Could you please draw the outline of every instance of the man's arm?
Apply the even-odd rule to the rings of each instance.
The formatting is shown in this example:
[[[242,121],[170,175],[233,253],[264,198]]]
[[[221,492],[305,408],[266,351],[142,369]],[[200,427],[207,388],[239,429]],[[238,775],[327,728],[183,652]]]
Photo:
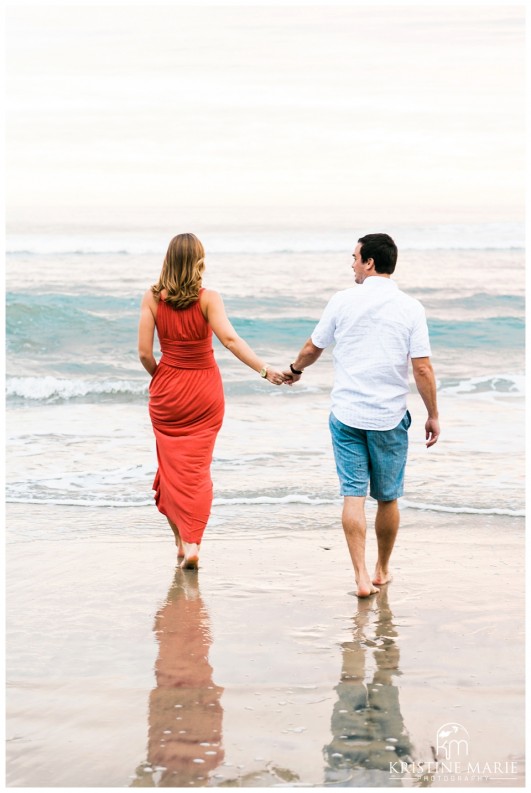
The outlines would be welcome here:
[[[428,414],[428,418],[425,425],[427,446],[428,448],[436,443],[440,434],[440,428],[438,414],[437,404],[436,383],[433,369],[429,357],[423,357],[419,358],[412,358],[413,374],[418,391],[426,407]]]
[[[320,348],[314,345],[310,338],[306,342],[298,354],[292,365],[294,369],[302,371],[307,367],[316,362],[323,351],[323,348]],[[283,372],[283,374],[290,385],[299,380],[301,376],[293,373],[290,368]]]

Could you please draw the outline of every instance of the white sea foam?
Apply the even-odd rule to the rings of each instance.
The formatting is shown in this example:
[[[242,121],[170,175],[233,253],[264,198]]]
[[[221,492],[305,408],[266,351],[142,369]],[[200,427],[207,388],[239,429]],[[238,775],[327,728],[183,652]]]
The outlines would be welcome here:
[[[6,499],[7,503],[50,504],[63,506],[116,507],[133,507],[154,505],[154,498],[145,498],[145,491],[136,494],[129,492],[117,497],[109,496],[106,492],[96,493],[92,474],[57,477],[17,483],[7,486]],[[316,505],[337,503],[338,499],[330,498],[315,498],[301,493],[275,497],[266,496],[232,497],[219,497],[213,499],[213,506],[276,504],[301,504]],[[123,482],[126,475],[122,472],[114,475],[104,477],[105,484],[115,487],[117,483]],[[73,497],[72,493],[78,493],[83,479],[85,483],[85,492]],[[143,479],[147,476],[152,479],[153,471],[142,471]],[[93,489],[90,493],[89,483]]]
[[[53,497],[43,496],[33,497],[11,496],[9,494],[5,497],[7,503],[29,504],[84,507],[126,508],[144,506],[154,506],[154,500],[150,499],[140,498],[136,500],[130,498],[124,499],[115,499],[102,497],[82,498],[77,499],[71,498]]]
[[[6,381],[6,397],[42,402],[64,401],[86,397],[125,396],[137,397],[147,394],[148,387],[146,382],[114,379],[94,380],[60,378],[52,376],[43,377],[9,377]],[[439,384],[439,394],[446,396],[471,396],[480,398],[521,397],[525,395],[525,376],[516,374],[497,374],[499,375],[468,378],[446,384]],[[321,392],[320,388],[306,388],[304,393]]]
[[[456,383],[444,384],[439,386],[439,393],[447,395],[463,395],[486,396],[500,395],[507,396],[521,396],[525,395],[525,375],[521,374],[504,374],[489,375],[489,376],[467,378],[460,380]]]
[[[87,491],[100,489],[106,487],[115,487],[122,484],[128,486],[135,484],[143,485],[153,480],[156,470],[153,466],[140,464],[121,468],[93,471],[71,472],[58,474],[54,476],[39,477],[19,482],[12,483],[11,488],[37,487],[66,491],[80,492],[82,488]]]
[[[12,377],[6,379],[6,393],[8,397],[16,397],[28,400],[44,401],[65,400],[93,395],[141,395],[147,393],[147,384],[133,381],[113,379],[107,379],[99,381],[91,380],[58,378],[53,376],[43,377]]]
[[[119,508],[154,506],[154,498],[146,498],[143,493],[116,498],[103,494],[93,494],[86,496],[72,497],[70,493],[53,495],[49,493],[31,493],[23,494],[20,487],[14,488],[7,487],[6,503],[45,504],[61,506]],[[218,497],[213,500],[213,507],[248,505],[274,505],[297,504],[313,506],[330,504],[341,505],[341,498],[318,498],[303,494],[290,494],[283,496]],[[414,502],[404,499],[399,499],[400,508],[441,513],[506,516],[511,517],[525,517],[525,510],[494,507],[473,507]]]
[[[525,510],[516,510],[493,507],[494,508],[482,508],[458,506],[449,506],[436,504],[413,502],[404,499],[400,499],[400,507],[403,508],[438,512],[460,514],[495,515],[517,517],[525,517]]]
[[[291,503],[312,505],[329,504],[335,503],[339,500],[336,498],[317,498],[302,494],[292,494],[288,495],[275,497],[271,496],[240,497],[226,498],[222,497],[214,499],[213,505],[216,506],[259,504],[293,504]]]
[[[148,383],[132,380],[107,379],[97,380],[60,378],[53,376],[35,377],[7,377],[6,382],[6,396],[11,399],[20,399],[36,402],[58,402],[86,398],[92,399],[96,402],[106,397],[138,397],[148,395]],[[244,393],[260,393],[261,385],[251,380],[231,382],[228,378],[225,384],[225,392],[232,396]],[[297,390],[297,396],[305,396],[313,393],[322,394],[323,388],[304,385]],[[271,391],[270,396],[274,398],[280,395],[280,391]],[[232,464],[238,464],[237,460]]]

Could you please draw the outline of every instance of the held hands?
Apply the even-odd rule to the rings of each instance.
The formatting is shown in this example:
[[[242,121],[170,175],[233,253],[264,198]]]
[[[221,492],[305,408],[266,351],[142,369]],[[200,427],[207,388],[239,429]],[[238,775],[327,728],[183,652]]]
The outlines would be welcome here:
[[[279,385],[286,384],[291,386],[300,379],[301,375],[297,375],[290,369],[282,371],[279,371],[269,367],[267,369],[266,379],[274,385]]]
[[[275,370],[267,365],[264,366],[259,374],[273,384],[278,385],[286,384],[291,386],[299,380],[303,372],[296,370],[292,363],[289,368],[282,371]]]
[[[267,369],[266,379],[271,383],[275,385],[281,385],[286,382],[289,382],[285,372],[281,372],[273,368],[269,367]]]
[[[279,385],[286,384],[291,386],[301,378],[301,374],[296,374],[289,368],[283,371],[279,371],[270,367],[267,367],[266,379],[274,385]]]
[[[290,369],[282,371],[282,375],[285,377],[284,381],[287,385],[291,386],[300,380],[302,375],[300,374],[294,374]]]

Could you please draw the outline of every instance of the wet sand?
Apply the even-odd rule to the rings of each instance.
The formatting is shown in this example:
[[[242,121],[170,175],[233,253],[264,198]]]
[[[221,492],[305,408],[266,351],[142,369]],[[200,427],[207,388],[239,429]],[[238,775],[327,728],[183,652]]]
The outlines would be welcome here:
[[[359,786],[510,787],[524,785],[524,522],[517,518],[405,511],[394,557],[394,581],[373,598],[358,601],[336,506],[264,506],[264,531],[248,531],[257,507],[219,507],[203,546],[200,572],[178,572],[170,536],[154,509],[102,509],[9,505],[8,602],[7,785],[33,787],[260,786]],[[370,531],[368,557],[373,563],[375,544]]]

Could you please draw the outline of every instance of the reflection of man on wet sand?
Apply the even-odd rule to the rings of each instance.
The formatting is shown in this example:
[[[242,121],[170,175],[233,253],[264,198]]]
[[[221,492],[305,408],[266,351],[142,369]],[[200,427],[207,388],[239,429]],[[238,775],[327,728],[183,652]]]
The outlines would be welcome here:
[[[223,710],[220,701],[224,689],[214,684],[208,657],[211,641],[209,617],[199,592],[197,573],[183,572],[178,568],[165,605],[157,613],[154,628],[159,645],[159,652],[155,667],[156,686],[151,693],[149,707],[148,766],[153,771],[161,770],[162,774],[157,784],[161,786],[184,787],[207,785],[209,773],[223,761],[224,753],[221,746]],[[144,764],[137,770],[138,776],[131,786],[155,785],[155,781],[150,772],[146,773]]]
[[[390,786],[401,783],[399,779],[390,779],[390,763],[399,761],[410,762],[413,749],[400,712],[399,691],[393,678],[401,674],[399,667],[399,650],[396,642],[397,634],[385,589],[379,594],[376,602],[359,601],[358,611],[354,618],[353,640],[342,644],[342,667],[341,678],[336,688],[338,696],[331,719],[332,741],[325,748],[325,784],[341,786]],[[375,665],[371,680],[366,682],[371,660]]]

